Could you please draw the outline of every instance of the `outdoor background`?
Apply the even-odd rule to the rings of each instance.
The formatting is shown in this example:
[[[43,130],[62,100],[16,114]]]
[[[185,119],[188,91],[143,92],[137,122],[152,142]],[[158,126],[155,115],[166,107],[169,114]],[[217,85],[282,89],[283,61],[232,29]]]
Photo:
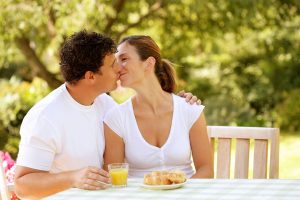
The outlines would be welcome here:
[[[300,0],[156,0],[32,0],[0,0],[0,150],[9,151],[15,159],[18,149],[20,124],[27,111],[39,100],[63,82],[59,69],[59,50],[66,37],[77,31],[85,29],[106,34],[118,41],[125,36],[135,34],[149,34],[160,46],[164,57],[175,63],[178,79],[178,90],[184,89],[198,96],[206,107],[205,112],[209,125],[226,125],[279,127],[281,131],[280,162],[280,178],[300,178],[299,164],[300,128]],[[118,90],[111,95],[119,102],[124,101],[133,91]]]

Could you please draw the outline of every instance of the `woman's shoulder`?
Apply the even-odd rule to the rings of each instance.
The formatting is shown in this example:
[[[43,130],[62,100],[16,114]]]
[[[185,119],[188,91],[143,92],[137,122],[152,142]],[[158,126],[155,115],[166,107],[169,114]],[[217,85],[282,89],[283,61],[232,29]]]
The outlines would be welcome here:
[[[175,94],[173,94],[174,103],[175,107],[178,111],[182,117],[189,117],[193,115],[196,115],[202,112],[203,111],[205,106],[201,105],[197,105],[196,103],[192,105],[190,103],[186,102],[185,98],[180,97]]]
[[[179,96],[175,94],[171,94],[173,95],[174,103],[178,104],[181,107],[179,108],[188,109],[202,109],[206,106],[200,105],[199,105],[195,103],[192,106],[190,103],[186,102],[185,98]]]

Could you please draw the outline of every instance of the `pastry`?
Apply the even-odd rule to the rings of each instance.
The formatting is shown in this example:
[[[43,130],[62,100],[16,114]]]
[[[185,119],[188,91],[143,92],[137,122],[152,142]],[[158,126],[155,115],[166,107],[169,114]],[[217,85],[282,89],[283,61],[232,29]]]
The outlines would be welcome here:
[[[170,171],[169,174],[169,179],[171,182],[176,184],[185,182],[186,179],[185,174],[184,172],[180,171]]]
[[[186,177],[184,172],[177,170],[175,171],[155,171],[144,175],[144,184],[151,185],[166,185],[182,183],[186,181]]]

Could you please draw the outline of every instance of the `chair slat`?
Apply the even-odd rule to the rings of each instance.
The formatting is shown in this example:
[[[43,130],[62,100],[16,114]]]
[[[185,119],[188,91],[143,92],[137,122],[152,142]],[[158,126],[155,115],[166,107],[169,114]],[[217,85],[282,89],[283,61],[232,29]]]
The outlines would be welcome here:
[[[216,166],[214,165],[215,161],[215,152],[214,154],[215,150],[214,152],[215,146],[215,139],[214,138],[210,138],[210,142],[212,150],[213,154],[212,152],[213,160],[212,158],[213,162],[213,166]]]
[[[247,165],[249,169],[249,153],[246,147],[249,143],[240,139],[252,140],[253,139],[258,141],[255,144],[255,153],[253,166],[253,170],[254,178],[267,178],[267,167],[269,167],[269,178],[279,178],[279,139],[280,131],[278,128],[256,127],[216,126],[209,126],[207,127],[209,138],[214,139],[215,137],[214,145],[218,145],[216,157],[217,155],[216,174],[216,178],[230,178],[230,159],[231,144],[230,140],[237,139],[237,150],[236,155],[235,170],[235,178],[246,178],[246,171]],[[270,158],[268,163],[268,145],[270,145]],[[243,158],[245,155],[247,159]],[[218,142],[221,141],[221,144]]]
[[[210,134],[210,137],[223,138],[229,138],[258,139],[270,139],[274,133],[274,130],[279,130],[275,128],[257,127],[242,127],[222,126],[210,126],[209,125],[208,130]]]
[[[250,140],[248,139],[237,139],[236,147],[235,166],[235,172],[234,177],[238,179],[241,178],[243,179],[247,179],[248,177],[249,165],[249,154]]]
[[[262,178],[267,178],[267,166],[268,144],[268,140],[255,140],[254,153],[253,173],[253,178],[257,179]]]
[[[217,166],[217,178],[230,178],[230,169],[231,151],[231,139],[218,138],[218,147]]]
[[[276,129],[276,133],[274,134],[273,135],[271,139],[270,156],[270,167],[271,165],[269,172],[269,178],[278,178],[279,176],[279,129]]]

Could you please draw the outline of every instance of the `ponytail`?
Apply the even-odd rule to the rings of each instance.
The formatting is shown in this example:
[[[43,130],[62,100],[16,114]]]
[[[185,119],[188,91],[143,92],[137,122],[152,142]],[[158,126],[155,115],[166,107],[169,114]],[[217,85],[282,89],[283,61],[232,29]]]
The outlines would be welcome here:
[[[174,68],[171,63],[171,62],[165,59],[162,59],[161,62],[161,66],[155,68],[155,73],[158,79],[163,90],[169,93],[171,93],[175,92],[176,88],[176,79],[175,81],[176,74]],[[159,64],[158,62],[157,64]]]

